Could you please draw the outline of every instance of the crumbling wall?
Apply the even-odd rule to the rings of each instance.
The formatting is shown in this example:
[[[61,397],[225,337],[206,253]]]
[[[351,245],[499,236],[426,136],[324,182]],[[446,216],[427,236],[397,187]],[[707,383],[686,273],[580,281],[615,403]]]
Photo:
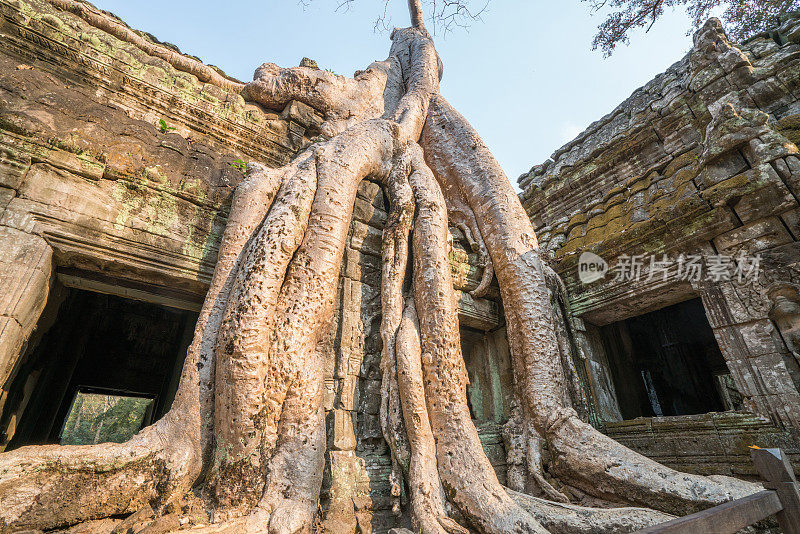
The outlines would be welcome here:
[[[54,281],[198,311],[210,281],[233,190],[243,177],[242,162],[256,162],[273,167],[283,165],[317,136],[318,113],[294,100],[282,110],[268,110],[186,73],[51,6],[46,0],[0,0],[0,287],[12,289],[0,291],[0,385],[10,385]],[[325,395],[328,429],[328,447],[323,508],[347,512],[336,516],[358,522],[361,532],[385,531],[402,519],[394,516],[388,479],[391,465],[380,427],[380,245],[388,204],[379,185],[365,180],[360,186],[342,272],[335,320],[326,340]],[[492,337],[493,346],[505,343],[498,287],[490,287],[487,298],[475,299],[467,293],[477,287],[482,275],[479,259],[459,230],[453,229],[452,265],[462,324]],[[479,430],[487,452],[503,479],[505,459],[499,421],[485,421]],[[510,378],[497,376],[491,382],[511,395]],[[325,524],[332,533],[342,525]],[[504,353],[502,345],[488,352]],[[4,389],[0,411],[8,394]]]
[[[324,525],[330,533],[353,531],[357,523],[362,532],[387,530],[399,521],[392,511],[394,502],[389,481],[392,467],[387,446],[383,438],[380,419],[381,387],[380,357],[381,353],[380,328],[381,238],[388,211],[387,200],[379,184],[364,180],[358,190],[353,220],[343,263],[334,324],[325,343],[326,357],[324,405],[327,413],[328,433],[327,473],[324,484],[323,508],[330,511]],[[499,329],[503,323],[498,303],[500,290],[495,286],[490,288],[489,298],[473,299],[468,292],[475,289],[481,280],[482,269],[477,267],[478,255],[470,250],[466,238],[458,229],[451,228],[454,244],[450,256],[455,288],[459,301],[460,324],[486,332]],[[502,444],[501,426],[502,421],[486,421],[479,428],[482,443],[501,480],[505,479],[505,451]],[[505,394],[512,395],[510,384],[506,384]]]
[[[631,95],[629,99],[519,179],[523,201],[543,246],[566,284],[588,358],[586,362],[599,411],[608,420],[615,419],[614,393],[595,328],[698,296],[702,298],[706,314],[737,387],[748,409],[784,429],[800,429],[800,354],[792,343],[800,320],[800,203],[800,160],[796,143],[800,140],[800,18],[792,14],[777,28],[742,45],[730,44],[718,20],[712,19],[694,36],[694,47],[684,58]],[[609,266],[626,266],[589,283],[582,282],[579,273],[582,253],[596,253]],[[760,259],[758,276],[741,280],[735,269],[738,260]],[[699,279],[686,276],[679,263],[690,257],[699,257],[703,274]],[[731,278],[708,276],[720,261],[727,261]],[[636,277],[631,269],[631,258],[638,258],[641,267]],[[645,453],[665,459],[651,447],[637,447]],[[750,424],[745,416],[737,432],[744,433]],[[627,442],[621,430],[613,435],[636,447],[635,439]],[[661,260],[669,268],[658,268]]]
[[[239,159],[275,165],[287,161],[304,142],[305,127],[285,116],[244,103],[241,97],[200,81],[56,9],[44,1],[24,2],[0,1],[0,243],[3,279],[17,291],[3,292],[0,302],[0,384],[13,372],[13,359],[35,326],[55,269],[78,269],[127,282],[147,284],[151,289],[199,305],[211,275],[231,193],[243,174],[230,164]]]

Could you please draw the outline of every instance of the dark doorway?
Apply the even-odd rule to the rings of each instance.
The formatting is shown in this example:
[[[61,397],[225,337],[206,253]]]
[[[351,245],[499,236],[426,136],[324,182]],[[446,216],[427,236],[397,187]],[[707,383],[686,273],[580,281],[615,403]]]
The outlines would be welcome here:
[[[174,397],[186,352],[197,317],[196,313],[120,297],[60,286],[59,297],[50,300],[44,317],[49,314],[51,326],[29,347],[7,389],[9,397],[0,420],[0,427],[3,431],[2,444],[8,449],[31,444],[68,442],[77,444],[87,440],[118,441],[127,439],[141,427],[159,418],[168,410]]]
[[[736,391],[730,392],[730,375],[706,316],[700,298],[688,301],[603,327],[602,334],[604,347],[607,353],[621,412],[624,420],[642,416],[668,416],[697,414],[736,408]]]

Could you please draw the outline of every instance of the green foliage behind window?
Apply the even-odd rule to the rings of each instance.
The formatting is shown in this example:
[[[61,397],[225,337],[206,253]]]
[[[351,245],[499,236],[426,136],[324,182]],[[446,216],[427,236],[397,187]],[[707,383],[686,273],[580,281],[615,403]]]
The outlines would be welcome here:
[[[84,445],[108,442],[122,443],[128,440],[138,432],[154,401],[150,398],[78,392],[75,397],[61,435],[60,441],[61,445]]]

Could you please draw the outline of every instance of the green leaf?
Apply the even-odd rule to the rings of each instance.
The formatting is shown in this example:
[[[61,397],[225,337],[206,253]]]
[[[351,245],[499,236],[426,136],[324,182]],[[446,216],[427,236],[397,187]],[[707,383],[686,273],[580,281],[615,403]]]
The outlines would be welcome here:
[[[159,130],[163,133],[167,133],[170,131],[177,130],[177,128],[175,127],[169,126],[163,118],[159,120]]]
[[[239,158],[232,163],[230,163],[230,166],[242,172],[246,172],[246,170],[248,163],[243,160]]]

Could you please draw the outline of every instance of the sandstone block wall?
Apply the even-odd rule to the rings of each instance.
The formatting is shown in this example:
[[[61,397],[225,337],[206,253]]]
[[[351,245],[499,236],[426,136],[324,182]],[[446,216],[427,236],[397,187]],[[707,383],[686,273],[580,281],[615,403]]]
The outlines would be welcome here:
[[[800,136],[800,17],[792,15],[773,31],[740,45],[729,42],[719,22],[712,19],[695,35],[692,51],[613,110],[520,179],[523,201],[541,241],[567,285],[573,311],[582,326],[589,373],[598,410],[609,421],[616,420],[613,389],[601,344],[596,341],[598,327],[700,296],[707,317],[735,383],[749,411],[784,429],[800,429],[800,357],[795,340],[800,317],[800,226],[800,160],[797,147]],[[706,270],[714,257],[760,256],[760,275],[756,281],[685,279],[674,265],[665,276],[648,276],[650,256],[660,259],[701,254]],[[611,265],[639,254],[644,260],[640,278],[615,280],[613,275],[586,285],[578,277],[579,257],[586,251],[597,254]],[[655,422],[637,435],[631,426],[609,425],[609,433],[636,446],[636,440],[660,439],[664,450],[642,445],[639,449],[663,459],[667,457],[666,434],[681,435],[677,426],[668,432],[653,433]],[[665,461],[687,468],[674,453]],[[739,432],[744,433],[750,423],[743,420]],[[687,432],[698,422],[686,421]]]
[[[16,288],[0,297],[0,382],[7,386],[47,299],[48,290],[56,277],[91,279],[126,294],[137,290],[165,303],[189,309],[198,309],[213,271],[219,238],[224,227],[230,195],[243,174],[230,164],[238,158],[275,165],[287,161],[306,141],[305,128],[290,116],[248,105],[240,97],[198,80],[50,6],[47,1],[0,1],[0,241],[2,286]],[[166,133],[158,128],[161,119],[168,125]],[[4,389],[0,399],[1,408],[7,393]]]
[[[381,346],[379,330],[380,324],[381,238],[388,211],[387,200],[379,184],[364,180],[360,185],[341,274],[336,318],[326,341],[325,398],[328,426],[328,473],[325,479],[323,507],[334,512],[337,519],[356,521],[362,531],[386,531],[397,523],[398,519],[392,512],[393,503],[389,481],[391,463],[387,446],[383,439],[380,418],[381,382],[380,360]],[[486,332],[495,330],[503,324],[497,301],[490,299],[473,299],[467,292],[477,287],[482,273],[476,266],[478,259],[459,230],[451,228],[454,244],[450,257],[459,303],[460,324]],[[505,454],[501,434],[501,420],[483,420],[479,430],[484,447],[501,479],[505,479]],[[485,356],[493,363],[499,354],[507,356],[501,348],[489,351]],[[475,399],[481,393],[472,388],[470,392]],[[502,374],[499,368],[494,374],[498,382]],[[490,293],[498,299],[496,286]],[[512,390],[508,386],[503,393],[510,395]],[[333,533],[336,527],[328,522],[328,526]],[[338,526],[351,530],[355,525]]]
[[[298,102],[291,102],[282,110],[267,110],[183,72],[51,6],[46,0],[0,0],[0,287],[15,288],[0,294],[0,412],[29,342],[36,343],[36,330],[51,287],[56,283],[197,311],[210,281],[233,190],[244,174],[230,164],[239,160],[279,166],[286,163],[316,135],[317,112]],[[384,532],[400,520],[393,514],[388,479],[391,465],[379,422],[380,384],[380,244],[388,207],[380,185],[365,180],[360,186],[340,281],[336,318],[326,341],[325,400],[328,428],[328,448],[323,507],[348,511],[363,532]],[[491,399],[493,418],[481,421],[481,435],[490,457],[503,478],[505,457],[500,431],[511,383],[498,289],[490,289],[489,298],[473,299],[467,292],[477,287],[482,274],[477,256],[456,229],[451,257],[462,324],[489,341],[479,351],[486,391],[472,389],[476,403]],[[25,414],[4,414],[7,420]]]

